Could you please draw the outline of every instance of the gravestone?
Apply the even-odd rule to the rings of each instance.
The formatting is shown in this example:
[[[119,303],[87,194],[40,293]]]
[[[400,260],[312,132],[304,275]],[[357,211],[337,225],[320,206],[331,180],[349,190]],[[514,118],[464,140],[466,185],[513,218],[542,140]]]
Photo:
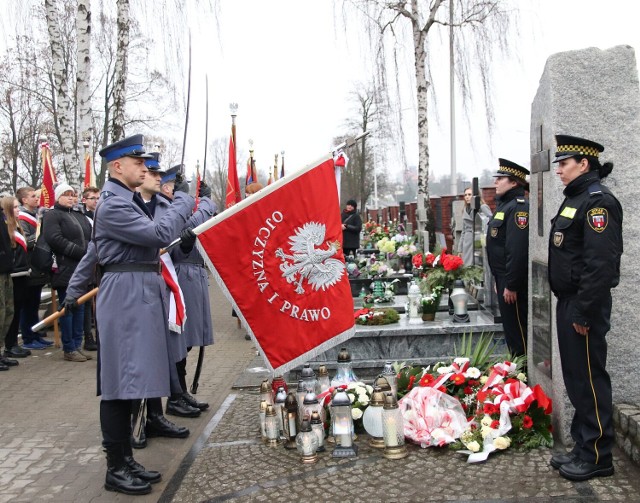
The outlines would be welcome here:
[[[571,444],[569,426],[573,411],[565,392],[557,341],[555,299],[546,302],[540,278],[548,263],[548,240],[550,221],[555,215],[563,199],[563,187],[549,161],[556,148],[554,134],[565,134],[588,138],[604,145],[606,150],[601,156],[602,162],[613,161],[615,169],[605,182],[621,202],[624,213],[624,253],[622,257],[620,285],[612,291],[613,307],[610,332],[607,337],[609,346],[607,367],[612,379],[614,403],[640,403],[640,388],[635,377],[640,356],[637,329],[640,324],[640,291],[639,285],[640,257],[640,200],[637,196],[637,166],[640,153],[640,95],[634,50],[628,46],[618,46],[607,50],[592,48],[555,54],[548,59],[532,107],[531,119],[530,236],[530,271],[529,368],[531,382],[541,384],[554,400],[554,430],[564,444]],[[535,359],[546,350],[543,346],[549,338],[542,327],[549,327],[550,319],[550,369],[542,368]]]

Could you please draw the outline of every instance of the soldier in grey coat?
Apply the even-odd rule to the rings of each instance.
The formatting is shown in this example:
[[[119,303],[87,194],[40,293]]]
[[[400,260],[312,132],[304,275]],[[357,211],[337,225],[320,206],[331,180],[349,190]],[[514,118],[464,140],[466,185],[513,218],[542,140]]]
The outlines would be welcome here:
[[[176,187],[175,201],[161,219],[153,220],[140,196],[133,190],[142,184],[146,174],[144,140],[142,135],[135,135],[105,147],[99,153],[108,163],[109,179],[105,184],[95,216],[92,245],[95,249],[82,260],[93,260],[91,253],[96,252],[101,273],[96,309],[96,320],[100,339],[99,362],[99,389],[101,393],[100,418],[103,441],[107,454],[105,489],[135,495],[151,492],[150,483],[159,481],[161,476],[158,472],[148,471],[133,459],[129,442],[131,429],[131,400],[169,395],[169,357],[165,334],[168,329],[165,297],[167,288],[159,272],[159,249],[179,236],[193,208],[194,200],[188,193],[188,183]],[[71,278],[64,304],[66,309],[74,309],[78,297],[86,290],[81,273]]]

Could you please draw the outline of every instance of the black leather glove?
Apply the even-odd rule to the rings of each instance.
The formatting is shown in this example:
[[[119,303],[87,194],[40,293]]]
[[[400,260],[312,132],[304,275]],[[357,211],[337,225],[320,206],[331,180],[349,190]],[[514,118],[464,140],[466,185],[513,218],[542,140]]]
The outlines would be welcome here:
[[[196,239],[196,235],[191,228],[186,228],[181,232],[180,237],[181,242],[180,245],[181,250],[185,253],[190,253],[193,248],[195,244]]]
[[[60,305],[58,311],[60,311],[64,308],[67,313],[70,312],[75,311],[79,306],[78,301],[76,298],[69,296],[68,295]]]
[[[189,191],[190,187],[188,182],[184,177],[182,174],[178,173],[175,180],[174,190],[174,194],[177,192],[183,192],[187,194],[189,193]]]
[[[210,198],[212,193],[211,189],[206,183],[203,179],[200,183],[200,186],[198,195],[200,198],[205,197]]]

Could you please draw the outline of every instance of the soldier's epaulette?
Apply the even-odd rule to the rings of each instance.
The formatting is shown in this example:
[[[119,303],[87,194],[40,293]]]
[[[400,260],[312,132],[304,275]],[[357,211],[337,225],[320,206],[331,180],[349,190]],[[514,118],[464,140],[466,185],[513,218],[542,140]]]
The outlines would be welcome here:
[[[594,184],[589,185],[588,189],[590,196],[593,196],[603,194],[602,187],[599,182],[592,183]]]
[[[526,199],[524,198],[516,198],[517,203],[523,204],[526,203]]]

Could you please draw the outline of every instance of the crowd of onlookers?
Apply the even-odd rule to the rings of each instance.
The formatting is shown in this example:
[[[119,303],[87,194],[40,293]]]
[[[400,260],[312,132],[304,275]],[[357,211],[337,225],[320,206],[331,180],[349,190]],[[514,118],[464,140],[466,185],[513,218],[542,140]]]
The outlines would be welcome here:
[[[87,187],[81,193],[66,183],[58,183],[54,189],[55,205],[51,208],[40,208],[40,191],[30,187],[19,188],[14,196],[8,195],[0,199],[2,218],[0,232],[0,372],[18,364],[18,358],[24,358],[36,351],[46,349],[53,345],[42,333],[34,332],[30,328],[38,322],[42,291],[45,285],[50,285],[60,304],[64,300],[69,280],[83,255],[91,238],[94,212],[99,198],[99,188]],[[89,352],[97,349],[92,329],[93,323],[93,311],[90,303],[60,317],[59,324],[64,360],[78,362],[93,359]],[[32,262],[37,244],[43,241],[48,246],[53,257],[53,266],[48,270],[39,270]],[[19,332],[22,336],[22,345],[18,340]]]

